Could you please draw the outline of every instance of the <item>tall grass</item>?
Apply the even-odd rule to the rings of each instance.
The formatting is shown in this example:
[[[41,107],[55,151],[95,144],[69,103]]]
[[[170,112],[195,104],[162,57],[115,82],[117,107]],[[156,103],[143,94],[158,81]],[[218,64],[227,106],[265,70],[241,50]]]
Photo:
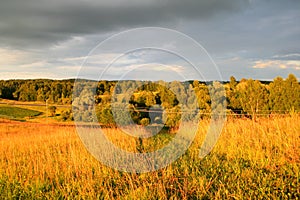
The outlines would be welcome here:
[[[175,162],[159,171],[139,174],[120,172],[105,166],[99,162],[88,153],[77,135],[74,127],[68,127],[4,121],[0,121],[0,199],[10,198],[19,199],[35,199],[39,198],[54,199],[60,198],[79,199],[166,199],[174,198],[181,199],[268,199],[280,198],[284,199],[299,198],[300,132],[300,117],[296,115],[289,117],[268,119],[263,117],[256,122],[245,119],[231,119],[227,121],[221,136],[212,152],[203,159],[199,159],[199,150],[210,121],[202,121],[200,128],[193,143],[186,153]],[[105,133],[112,142],[128,151],[136,151],[140,143],[136,140],[125,135],[116,129],[105,129]],[[142,144],[145,151],[150,151],[161,147],[174,137],[162,134],[152,139],[144,140]]]

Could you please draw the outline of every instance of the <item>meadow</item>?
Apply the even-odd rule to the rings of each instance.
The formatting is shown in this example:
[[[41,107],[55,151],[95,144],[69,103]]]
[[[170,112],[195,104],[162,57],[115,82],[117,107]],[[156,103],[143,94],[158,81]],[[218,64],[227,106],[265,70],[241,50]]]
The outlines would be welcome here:
[[[0,199],[296,199],[300,197],[299,171],[300,163],[300,116],[295,114],[291,116],[267,118],[260,118],[256,121],[245,118],[228,119],[223,129],[222,134],[212,152],[202,159],[199,158],[199,149],[201,145],[209,124],[209,120],[201,120],[200,128],[193,143],[183,156],[170,165],[157,171],[139,174],[122,172],[106,167],[89,154],[80,140],[74,126],[11,121],[4,119],[0,120]],[[129,151],[135,151],[139,148],[139,144],[135,139],[124,136],[119,129],[104,129],[108,137],[117,145]],[[150,151],[158,148],[173,137],[165,133],[159,136],[155,141],[147,140],[143,142],[144,149]]]
[[[17,120],[21,120],[21,121],[25,119],[26,118],[34,117],[39,115],[42,114],[41,112],[34,110],[23,108],[16,107],[12,106],[0,106],[0,117],[5,118]]]

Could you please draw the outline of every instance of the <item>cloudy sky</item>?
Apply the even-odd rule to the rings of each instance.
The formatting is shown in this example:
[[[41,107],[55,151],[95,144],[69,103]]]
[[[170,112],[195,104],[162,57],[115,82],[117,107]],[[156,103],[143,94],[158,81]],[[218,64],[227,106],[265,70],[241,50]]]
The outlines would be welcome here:
[[[278,76],[286,77],[289,73],[293,73],[300,79],[300,1],[296,0],[183,0],[112,0],[108,1],[96,0],[81,0],[77,1],[65,0],[0,0],[0,79],[54,78],[53,79],[73,78],[79,75],[90,78],[98,78],[105,74],[102,78],[108,79],[129,78],[148,78],[143,75],[160,78],[184,75],[187,79],[194,77],[190,66],[185,61],[194,59],[197,66],[200,62],[204,67],[199,69],[205,79],[211,79],[210,74],[205,72],[211,70],[211,74],[218,73],[223,80],[228,80],[230,76],[268,80]],[[120,32],[143,27],[160,27],[180,32],[178,38],[173,35],[154,33],[146,29],[140,33],[134,32],[129,36],[125,34],[118,38]],[[205,49],[202,53],[194,50],[189,42],[177,41],[182,40],[181,33],[191,38]],[[156,48],[159,43],[161,49],[142,49],[153,43]],[[217,68],[213,69],[207,66],[213,66],[206,52],[210,55]],[[107,45],[111,48],[104,48],[102,44],[104,40],[104,46]],[[135,47],[132,52],[129,47]]]

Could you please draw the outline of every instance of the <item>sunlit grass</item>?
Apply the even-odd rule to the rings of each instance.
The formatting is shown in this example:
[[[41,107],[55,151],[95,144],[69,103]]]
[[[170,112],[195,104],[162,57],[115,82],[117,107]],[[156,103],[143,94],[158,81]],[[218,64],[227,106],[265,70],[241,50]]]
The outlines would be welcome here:
[[[95,199],[168,199],[172,198],[185,199],[197,199],[201,198],[220,199],[228,198],[239,199],[259,198],[264,199],[284,198],[288,199],[299,197],[300,131],[300,117],[296,115],[292,117],[276,118],[261,118],[256,122],[246,119],[231,119],[227,121],[217,144],[211,153],[203,159],[199,159],[199,151],[209,124],[208,120],[202,121],[198,134],[187,152],[176,161],[167,167],[157,171],[139,174],[120,172],[103,165],[87,152],[77,135],[74,127],[54,126],[29,123],[11,122],[4,120],[0,121],[0,198],[28,198],[32,199],[41,198],[55,199],[59,198],[80,199],[84,198]],[[129,151],[138,152],[138,140],[127,135],[116,129],[105,129],[104,132],[111,141],[118,146]],[[167,144],[174,136],[160,134],[154,139],[145,139],[142,144],[145,151],[155,150]]]

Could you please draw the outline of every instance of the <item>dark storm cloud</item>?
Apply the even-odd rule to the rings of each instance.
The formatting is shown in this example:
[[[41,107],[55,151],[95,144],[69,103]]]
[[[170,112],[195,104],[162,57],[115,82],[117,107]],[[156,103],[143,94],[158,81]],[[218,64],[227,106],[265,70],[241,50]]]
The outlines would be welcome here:
[[[194,0],[188,0],[184,1],[178,0],[164,0],[144,1],[136,0],[126,1],[122,0],[104,1],[92,1],[88,0],[76,1],[60,1],[56,0],[52,1],[46,0],[41,1],[35,0],[10,0],[8,1],[2,0],[0,8],[0,41],[2,45],[13,46],[32,46],[48,44],[52,44],[70,38],[71,36],[78,35],[100,33],[106,33],[110,31],[118,31],[123,29],[141,26],[168,26],[181,20],[192,19],[204,19],[222,13],[230,13],[238,11],[246,5],[248,1],[232,0]]]

